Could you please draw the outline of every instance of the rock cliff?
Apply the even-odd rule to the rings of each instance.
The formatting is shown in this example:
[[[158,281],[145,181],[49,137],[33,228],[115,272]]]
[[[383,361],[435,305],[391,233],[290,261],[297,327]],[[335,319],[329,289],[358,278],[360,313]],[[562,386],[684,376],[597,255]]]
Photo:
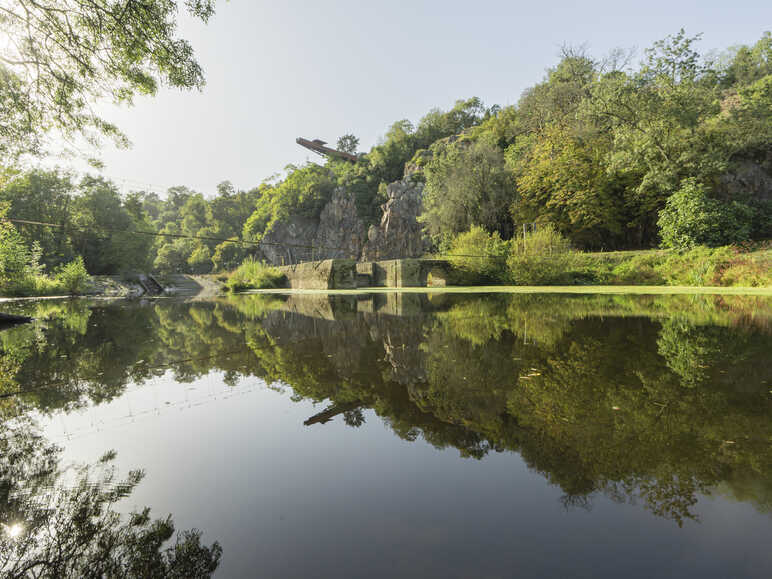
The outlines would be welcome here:
[[[418,221],[422,206],[423,190],[423,183],[409,176],[402,180],[389,184],[387,188],[388,200],[382,206],[383,214],[379,225],[371,225],[368,231],[366,243],[362,251],[361,259],[367,261],[401,258],[418,257],[422,255],[428,250],[429,244]]]
[[[272,230],[265,235],[261,248],[266,260],[276,265],[290,264],[305,261],[338,258],[358,259],[365,240],[365,226],[357,214],[355,202],[353,195],[339,187],[323,209],[318,219],[314,219],[295,215],[275,225]]]
[[[418,257],[425,253],[429,246],[418,220],[422,208],[423,183],[409,175],[405,179],[389,184],[387,188],[388,200],[381,207],[383,212],[380,224],[371,226],[366,234],[364,223],[358,215],[354,195],[343,188],[336,189],[331,199],[324,207],[318,219],[294,216],[277,224],[263,239],[262,251],[266,260],[276,265],[287,265],[304,261],[338,258],[372,260]]]

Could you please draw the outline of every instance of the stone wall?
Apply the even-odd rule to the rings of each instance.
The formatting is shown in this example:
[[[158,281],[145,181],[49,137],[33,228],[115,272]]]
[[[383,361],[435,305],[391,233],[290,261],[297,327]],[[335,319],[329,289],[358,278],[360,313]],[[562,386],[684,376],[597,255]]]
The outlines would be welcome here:
[[[354,260],[349,260],[328,259],[323,261],[307,262],[278,268],[287,276],[289,287],[293,289],[356,289],[356,270]]]

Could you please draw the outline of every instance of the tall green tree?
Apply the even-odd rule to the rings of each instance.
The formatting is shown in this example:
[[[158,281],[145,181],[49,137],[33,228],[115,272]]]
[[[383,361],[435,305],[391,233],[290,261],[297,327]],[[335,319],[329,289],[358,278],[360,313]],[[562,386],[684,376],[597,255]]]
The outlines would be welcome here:
[[[500,231],[506,238],[512,235],[512,226],[508,209],[514,197],[514,183],[505,165],[504,156],[500,149],[483,141],[478,142],[462,141],[435,150],[433,157],[425,168],[426,186],[423,202],[423,211],[419,219],[431,235],[438,239],[469,230],[471,226],[478,225],[489,231]]]

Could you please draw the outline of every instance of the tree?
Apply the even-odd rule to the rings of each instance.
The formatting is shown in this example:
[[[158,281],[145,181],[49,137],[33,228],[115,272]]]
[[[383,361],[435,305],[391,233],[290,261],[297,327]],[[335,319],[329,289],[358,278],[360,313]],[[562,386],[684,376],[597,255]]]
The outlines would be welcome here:
[[[0,203],[0,287],[24,275],[29,262],[29,251],[22,237],[10,222],[6,220],[6,216],[8,209],[7,203]]]
[[[609,138],[599,131],[585,130],[580,134],[555,122],[521,148],[513,147],[508,150],[508,160],[517,176],[517,195],[510,208],[515,222],[530,222],[538,220],[552,224],[580,247],[603,247],[623,240],[622,234],[625,224],[626,211],[623,184],[617,181],[614,174],[608,171],[607,154],[612,145]]]
[[[86,2],[79,0],[4,0],[0,5],[0,25],[7,40],[0,51],[0,148],[0,164],[7,164],[23,153],[41,154],[44,150],[44,136],[53,129],[70,139],[80,134],[95,145],[101,136],[112,137],[119,145],[128,145],[127,138],[116,126],[96,115],[89,105],[96,100],[107,98],[119,103],[131,103],[135,95],[155,94],[160,84],[187,89],[204,87],[204,77],[190,44],[176,35],[176,20],[180,3],[175,0],[97,0]],[[214,14],[214,0],[184,0],[184,7],[190,15],[206,22]]]
[[[337,142],[336,146],[337,150],[352,154],[356,153],[359,142],[359,138],[358,138],[352,134],[347,134],[340,137]]]
[[[28,245],[36,242],[41,246],[43,263],[50,268],[74,257],[74,252],[69,238],[66,234],[72,208],[71,204],[76,193],[76,187],[71,173],[57,169],[50,170],[34,169],[27,172],[17,174],[4,186],[0,188],[0,200],[8,202],[10,206],[8,214],[10,218],[43,222],[63,226],[59,228],[19,224],[18,229]]]
[[[425,168],[426,186],[423,202],[423,211],[418,220],[424,224],[430,235],[439,238],[469,230],[470,226],[477,225],[489,231],[500,231],[504,237],[511,237],[512,227],[508,212],[508,208],[514,196],[514,183],[505,165],[503,153],[498,148],[485,142],[460,141],[435,150],[434,156]]]

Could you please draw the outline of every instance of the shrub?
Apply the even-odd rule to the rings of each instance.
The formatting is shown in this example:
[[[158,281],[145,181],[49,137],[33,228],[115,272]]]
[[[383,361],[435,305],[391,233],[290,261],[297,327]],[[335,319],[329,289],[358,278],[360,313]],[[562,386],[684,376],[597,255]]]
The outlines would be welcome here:
[[[450,243],[448,255],[450,263],[456,268],[460,278],[458,282],[464,284],[469,283],[502,282],[506,279],[506,256],[508,248],[508,243],[502,240],[497,232],[490,234],[478,226],[472,226],[467,232],[461,233],[454,237]]]
[[[515,285],[573,285],[582,280],[581,272],[577,269],[575,256],[571,253],[564,253],[551,255],[530,255],[512,252],[506,261],[508,276],[508,281]]]
[[[642,255],[635,255],[628,259],[621,262],[612,269],[609,278],[609,283],[624,285],[660,285],[664,284],[665,280],[658,267],[662,260],[661,256],[654,254],[644,254]]]
[[[517,236],[511,241],[511,253],[525,255],[550,256],[569,253],[571,250],[570,242],[556,230],[553,225],[549,224],[530,232],[526,232],[524,236],[522,232],[516,232]]]
[[[753,211],[745,205],[737,202],[726,203],[708,197],[704,187],[692,177],[681,182],[681,188],[669,198],[664,209],[660,212],[658,223],[663,247],[679,249],[688,249],[698,245],[717,246],[747,241],[751,234]]]
[[[229,275],[226,285],[229,291],[240,291],[248,289],[263,289],[283,287],[286,282],[286,276],[277,268],[256,260],[250,256],[233,272]]]
[[[74,295],[81,294],[86,291],[90,283],[91,279],[84,265],[83,258],[79,256],[71,262],[58,268],[55,278],[60,285],[62,289]]]
[[[533,232],[529,232],[514,239],[510,243],[510,253],[506,263],[508,281],[516,285],[548,285],[571,284],[576,283],[578,278],[583,277],[577,267],[578,263],[575,255],[571,250],[569,242],[550,224]]]
[[[8,208],[8,203],[0,203],[0,284],[3,285],[20,277],[25,275],[30,259],[30,254],[22,237],[11,223],[5,219]]]

